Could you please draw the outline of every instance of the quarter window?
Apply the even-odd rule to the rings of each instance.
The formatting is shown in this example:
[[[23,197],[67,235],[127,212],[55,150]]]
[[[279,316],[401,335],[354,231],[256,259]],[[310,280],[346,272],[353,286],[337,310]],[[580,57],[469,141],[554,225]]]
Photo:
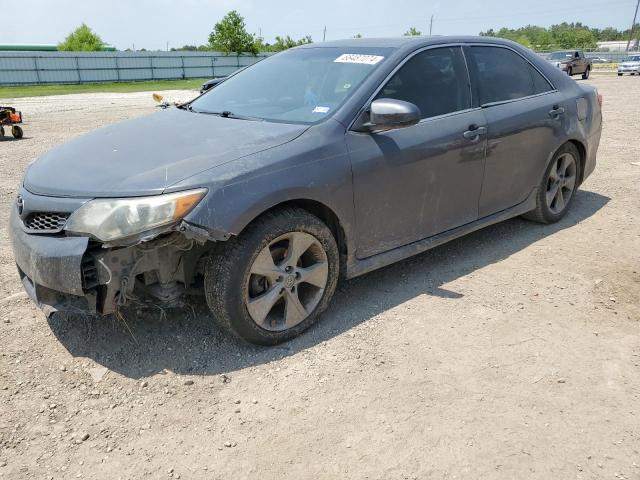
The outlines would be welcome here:
[[[548,92],[553,90],[553,87],[549,83],[533,66],[529,65],[529,69],[533,80],[535,93],[538,94]]]
[[[551,90],[551,86],[528,62],[519,55],[509,49],[497,47],[477,47],[473,46],[470,50],[476,66],[481,104],[517,99]]]
[[[377,95],[375,99],[388,98],[401,100],[413,103],[421,110],[421,118],[427,118],[467,109],[471,107],[471,97],[466,64],[460,47],[447,47],[427,50],[417,54],[410,59],[398,70]]]

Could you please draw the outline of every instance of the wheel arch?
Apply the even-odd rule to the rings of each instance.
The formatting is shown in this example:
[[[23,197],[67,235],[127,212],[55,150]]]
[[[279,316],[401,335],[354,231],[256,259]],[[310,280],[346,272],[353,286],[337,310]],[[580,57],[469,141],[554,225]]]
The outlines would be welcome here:
[[[575,146],[579,153],[580,169],[580,173],[579,184],[581,184],[584,178],[584,172],[586,160],[586,146],[580,141],[576,139],[571,139],[564,143],[566,144],[569,143]],[[560,148],[563,146],[559,147]]]
[[[246,228],[259,218],[268,213],[281,208],[292,207],[296,207],[304,210],[320,219],[331,231],[337,244],[340,258],[340,275],[345,276],[348,255],[351,250],[349,246],[349,239],[343,222],[335,211],[324,203],[316,200],[305,198],[298,198],[285,200],[266,208],[256,215],[241,228],[236,235],[241,235]]]

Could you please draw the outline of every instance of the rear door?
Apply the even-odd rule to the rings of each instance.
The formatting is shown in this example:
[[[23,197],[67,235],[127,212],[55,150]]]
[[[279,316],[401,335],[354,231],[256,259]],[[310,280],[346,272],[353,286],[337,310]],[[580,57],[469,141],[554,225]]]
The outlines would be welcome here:
[[[562,136],[566,120],[564,112],[567,106],[564,98],[538,70],[516,51],[504,46],[475,45],[467,48],[467,57],[470,61],[473,81],[488,124],[488,142],[483,184],[479,205],[479,217],[484,217],[516,205],[524,201],[541,180],[548,158]]]
[[[461,46],[450,46],[426,49],[411,56],[381,88],[374,98],[390,98],[412,102],[420,108],[423,119],[416,125],[378,133],[348,132],[346,139],[352,162],[355,207],[358,238],[357,257],[363,258],[407,244],[477,219],[484,160],[486,124],[481,108],[472,108],[471,85]]]

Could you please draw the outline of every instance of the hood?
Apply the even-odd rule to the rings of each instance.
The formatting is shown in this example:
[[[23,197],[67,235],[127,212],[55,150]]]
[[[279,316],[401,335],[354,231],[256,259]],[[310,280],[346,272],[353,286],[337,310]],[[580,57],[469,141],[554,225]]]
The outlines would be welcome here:
[[[169,108],[147,116],[123,122],[93,131],[55,148],[37,159],[29,168],[24,179],[25,188],[35,194],[71,197],[118,197],[160,194],[167,187],[203,171],[291,141],[304,132],[308,126],[234,119],[190,112],[182,109]]]
[[[620,66],[625,67],[633,67],[640,66],[640,61],[628,61],[620,63]]]

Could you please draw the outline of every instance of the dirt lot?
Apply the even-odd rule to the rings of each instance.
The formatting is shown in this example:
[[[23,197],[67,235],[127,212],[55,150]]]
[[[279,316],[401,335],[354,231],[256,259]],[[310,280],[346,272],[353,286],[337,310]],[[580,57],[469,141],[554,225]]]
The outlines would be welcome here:
[[[481,231],[427,253],[344,284],[320,324],[300,338],[280,348],[258,348],[235,342],[214,328],[202,305],[191,312],[172,312],[164,319],[154,311],[129,320],[128,324],[79,318],[54,318],[49,322],[24,296],[15,270],[5,228],[0,234],[0,477],[10,479],[76,478],[125,479],[154,478],[213,479],[451,479],[458,478],[607,479],[640,479],[640,164],[640,109],[640,78],[602,74],[590,79],[604,95],[605,127],[596,171],[583,186],[569,215],[557,225],[543,226],[516,219]],[[29,162],[52,146],[97,127],[154,110],[149,93],[139,94],[96,94],[16,100],[28,120],[23,141],[0,141],[0,222],[6,225],[19,180]],[[190,92],[172,92],[169,96],[187,98]]]

